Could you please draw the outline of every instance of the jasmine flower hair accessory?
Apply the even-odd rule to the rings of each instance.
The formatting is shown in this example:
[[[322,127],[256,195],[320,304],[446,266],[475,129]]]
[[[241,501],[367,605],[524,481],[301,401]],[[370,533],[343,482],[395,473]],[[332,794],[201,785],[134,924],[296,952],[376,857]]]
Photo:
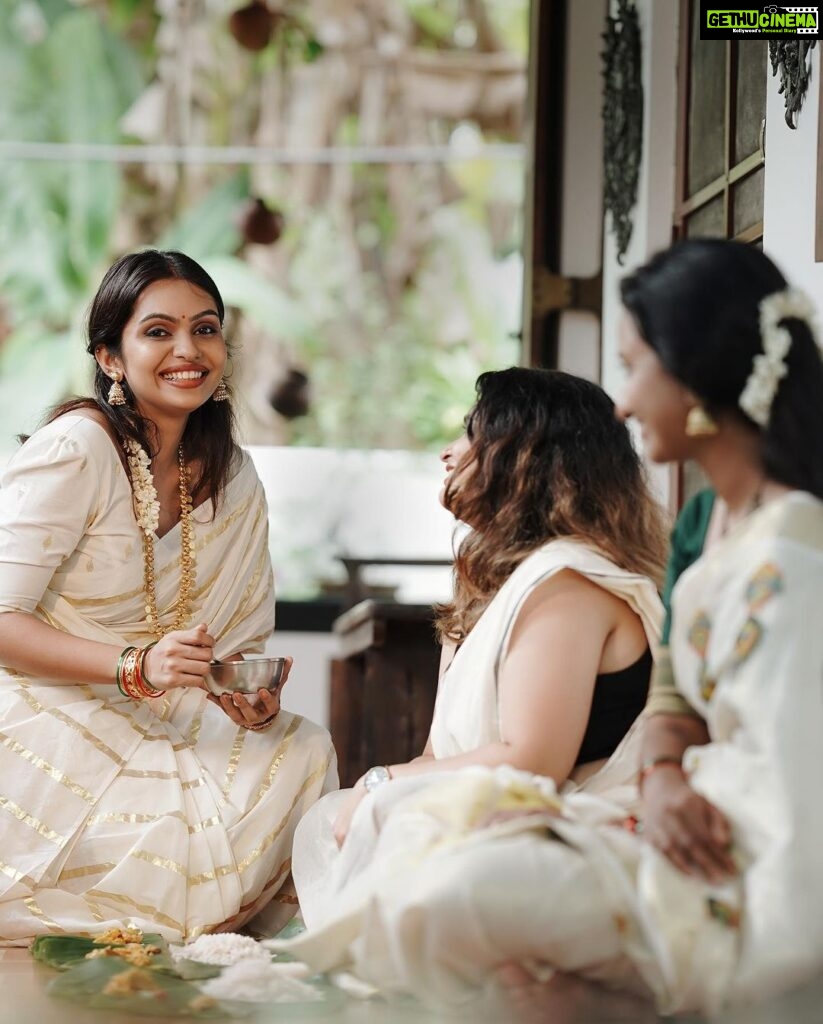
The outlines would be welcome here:
[[[768,425],[772,406],[780,381],[787,374],[786,359],[792,340],[789,330],[780,324],[784,319],[793,318],[805,321],[815,338],[815,308],[808,296],[800,290],[787,288],[766,296],[759,302],[759,318],[762,353],[755,356],[752,370],[748,378],[738,401],[739,406],[755,423],[764,428]]]

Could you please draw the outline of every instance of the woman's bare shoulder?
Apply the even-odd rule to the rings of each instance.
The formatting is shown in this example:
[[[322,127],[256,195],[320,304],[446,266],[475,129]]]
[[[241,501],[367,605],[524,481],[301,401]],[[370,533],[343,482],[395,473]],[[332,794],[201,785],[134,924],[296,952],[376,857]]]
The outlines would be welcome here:
[[[516,626],[522,628],[532,622],[536,624],[542,619],[550,619],[555,623],[566,621],[571,629],[583,621],[592,629],[597,623],[605,636],[624,623],[637,617],[624,599],[592,579],[573,569],[568,568],[556,572],[536,585],[525,599],[519,611]]]
[[[569,636],[578,634],[582,628],[589,644],[599,643],[601,652],[598,671],[606,672],[621,668],[635,660],[645,649],[647,642],[642,621],[625,599],[572,569],[563,569],[537,585],[524,603],[513,629],[511,645],[526,631],[550,628]]]

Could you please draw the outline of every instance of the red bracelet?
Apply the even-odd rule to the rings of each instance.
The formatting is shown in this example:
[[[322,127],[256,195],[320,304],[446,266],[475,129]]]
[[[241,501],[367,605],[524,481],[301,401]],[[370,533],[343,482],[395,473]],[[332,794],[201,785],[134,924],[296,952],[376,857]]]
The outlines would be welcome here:
[[[135,679],[136,687],[142,697],[151,698],[156,698],[164,695],[165,691],[153,686],[150,681],[144,673],[143,669],[144,659],[155,643],[152,643],[140,650],[137,659],[135,667]]]
[[[641,767],[638,778],[638,790],[642,794],[643,786],[646,779],[656,770],[663,767],[670,767],[674,768],[685,778],[685,773],[682,764],[682,759],[672,755],[662,755],[645,761]]]
[[[153,686],[143,673],[143,663],[146,655],[155,644],[151,644],[144,648],[128,647],[122,653],[118,662],[116,682],[120,691],[123,695],[135,700],[162,696],[166,692]]]

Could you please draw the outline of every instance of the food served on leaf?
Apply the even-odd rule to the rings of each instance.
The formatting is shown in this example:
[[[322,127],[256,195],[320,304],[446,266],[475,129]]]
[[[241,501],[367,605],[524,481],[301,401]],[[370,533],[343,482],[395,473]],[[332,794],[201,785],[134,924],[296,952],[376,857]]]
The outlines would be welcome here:
[[[94,944],[127,944],[142,943],[144,939],[143,932],[137,928],[126,928],[114,927],[93,938]]]
[[[153,933],[143,933],[135,929],[127,929],[113,928],[97,936],[73,935],[50,935],[36,937],[31,947],[31,952],[34,959],[58,970],[66,970],[83,961],[91,951],[103,956],[102,950],[117,948],[123,950],[139,950],[145,947],[157,948],[163,954],[167,949],[167,944],[161,935]]]
[[[145,992],[157,999],[167,999],[167,992],[156,980],[151,974],[135,966],[112,976],[102,990],[103,995],[113,996],[128,995]]]
[[[135,966],[142,967],[149,966],[155,957],[163,951],[159,946],[136,944],[132,943],[126,946],[106,946],[92,950],[86,954],[85,959],[94,959],[102,957],[118,957]]]

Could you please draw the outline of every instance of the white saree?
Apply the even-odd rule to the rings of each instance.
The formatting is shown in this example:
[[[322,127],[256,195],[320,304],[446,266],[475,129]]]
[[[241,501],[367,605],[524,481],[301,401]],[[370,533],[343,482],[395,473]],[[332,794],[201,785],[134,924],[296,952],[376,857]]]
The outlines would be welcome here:
[[[405,912],[386,899],[382,885],[396,886],[390,899],[401,896],[435,927],[435,921],[457,921],[431,888],[444,866],[439,858],[452,842],[454,821],[472,817],[458,799],[454,807],[441,794],[459,794],[462,780],[481,780],[496,773],[480,769],[461,772],[429,774],[395,780],[374,791],[358,808],[341,852],[333,839],[332,824],[344,794],[330,794],[311,809],[296,831],[293,863],[294,879],[308,932],[287,948],[321,970],[354,962],[365,978],[390,989],[408,987],[385,963],[386,949],[397,950],[394,932]],[[650,579],[624,570],[578,539],[553,540],[528,556],[505,582],[455,656],[440,683],[430,734],[434,757],[443,758],[467,752],[500,740],[498,674],[519,611],[537,586],[555,573],[571,569],[622,599],[639,615],[651,646],[658,641],[663,606]],[[636,802],[635,779],[640,729],[635,725],[609,760],[579,783],[568,781],[563,792],[609,793],[628,812]],[[437,965],[438,950],[432,945],[431,974],[403,971],[402,976],[412,989],[452,992],[452,969]],[[453,891],[468,896],[476,882],[468,873]],[[472,961],[472,947],[466,930],[459,957]],[[477,798],[485,805],[489,794],[485,789],[482,796],[468,794],[469,806]],[[483,957],[477,962],[478,978],[484,974]],[[511,770],[499,771],[500,777],[513,777]],[[431,803],[432,819],[424,808]]]
[[[302,718],[281,712],[271,729],[256,734],[239,728],[198,689],[177,689],[156,700],[136,702],[120,695],[115,686],[53,684],[0,666],[0,944],[21,944],[42,933],[101,931],[127,922],[178,941],[221,927],[236,928],[264,908],[273,932],[295,911],[289,880],[292,836],[297,820],[320,795],[337,785],[329,734]],[[141,536],[132,509],[131,487],[114,446],[103,428],[86,417],[70,413],[37,432],[11,460],[0,487],[0,612],[26,611],[75,636],[117,645],[146,644]],[[274,626],[273,580],[267,546],[267,517],[264,493],[250,460],[243,455],[214,520],[210,502],[193,511],[196,579],[190,623],[205,622],[217,640],[215,657],[261,651]],[[157,602],[162,622],[171,622],[179,584],[179,525],[155,543]]]
[[[306,934],[289,943],[287,948],[317,968],[348,968],[386,992],[410,992],[432,1004],[473,1005],[490,992],[493,968],[507,961],[537,962],[603,983],[652,995],[662,1012],[705,1012],[766,997],[804,981],[823,968],[823,804],[818,793],[823,772],[823,634],[818,621],[823,585],[823,503],[797,491],[757,511],[685,573],[675,591],[671,647],[677,686],[707,722],[711,742],[687,751],[683,763],[694,788],[719,807],[730,821],[739,875],[719,887],[685,876],[626,826],[625,805],[605,793],[573,792],[557,795],[548,781],[506,769],[467,769],[445,775],[399,779],[381,786],[359,808],[351,827],[358,844],[352,852],[348,883]]]

